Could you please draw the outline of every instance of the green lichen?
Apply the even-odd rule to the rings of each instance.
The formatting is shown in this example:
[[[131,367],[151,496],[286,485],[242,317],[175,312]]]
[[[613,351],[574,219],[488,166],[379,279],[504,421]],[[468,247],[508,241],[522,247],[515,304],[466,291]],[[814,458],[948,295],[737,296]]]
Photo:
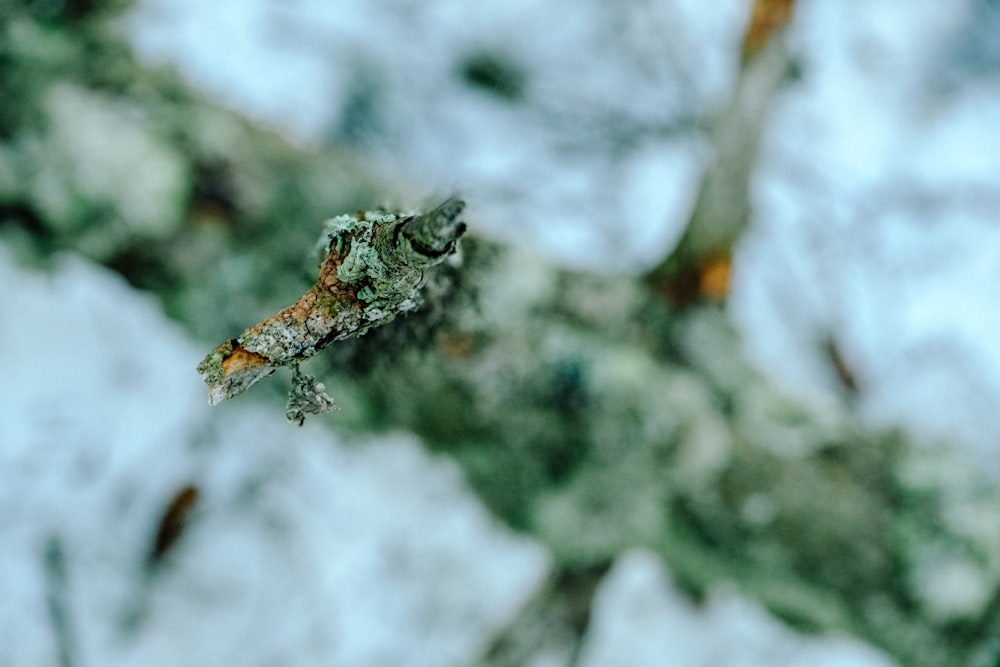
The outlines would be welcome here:
[[[383,323],[392,319],[397,313],[413,310],[416,306],[415,293],[420,281],[422,268],[436,262],[437,258],[430,258],[412,245],[406,234],[395,234],[398,224],[409,224],[416,218],[393,213],[367,212],[358,217],[342,216],[329,222],[324,235],[328,240],[327,247],[336,249],[339,254],[348,246],[347,252],[337,269],[337,277],[340,282],[356,286],[356,297],[365,304],[363,316],[368,323]]]
[[[317,262],[320,266],[331,251],[338,255],[342,254],[345,246],[345,242],[359,237],[371,240],[372,231],[375,225],[394,222],[397,218],[396,214],[377,211],[367,211],[358,215],[344,214],[325,221],[323,230],[317,242],[316,251]],[[338,275],[341,280],[345,279]]]
[[[317,242],[315,254],[317,259],[317,265],[322,265],[328,255],[332,250],[339,255],[343,250],[345,238],[361,226],[370,225],[356,215],[344,214],[325,221],[323,230]],[[367,212],[362,218],[368,219]]]
[[[357,235],[352,238],[350,250],[343,260],[337,271],[337,276],[340,281],[349,284],[355,284],[369,277],[384,276],[385,270],[377,251],[371,244],[370,230],[368,234]]]
[[[233,352],[233,345],[232,341],[226,341],[218,346],[201,361],[196,370],[204,377],[206,383],[212,384],[220,382],[224,378],[223,361]]]

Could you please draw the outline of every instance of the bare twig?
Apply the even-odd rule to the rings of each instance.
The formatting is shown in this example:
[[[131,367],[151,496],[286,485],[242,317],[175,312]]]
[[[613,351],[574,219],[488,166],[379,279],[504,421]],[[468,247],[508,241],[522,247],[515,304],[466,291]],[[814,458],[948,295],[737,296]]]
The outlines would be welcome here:
[[[794,76],[794,60],[785,44],[784,35],[794,4],[791,0],[756,0],[743,44],[740,74],[730,99],[714,121],[712,142],[715,153],[703,176],[696,202],[684,233],[672,253],[646,277],[655,291],[667,296],[674,305],[683,307],[700,300],[716,301],[725,295],[728,287],[729,262],[733,246],[742,234],[750,219],[751,205],[750,185],[772,103],[780,91]]]

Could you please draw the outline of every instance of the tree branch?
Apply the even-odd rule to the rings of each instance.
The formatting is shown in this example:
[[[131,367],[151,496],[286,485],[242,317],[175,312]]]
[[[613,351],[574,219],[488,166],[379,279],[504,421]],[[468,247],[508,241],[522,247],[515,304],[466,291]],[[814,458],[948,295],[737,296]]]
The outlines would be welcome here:
[[[218,346],[196,368],[209,387],[209,404],[214,405],[240,394],[280,366],[293,365],[312,356],[331,342],[362,335],[369,329],[389,322],[399,313],[416,309],[418,289],[425,269],[437,264],[454,251],[458,240],[465,232],[465,224],[459,220],[465,202],[452,199],[426,214],[418,215],[378,211],[339,216],[327,222],[319,244],[324,255],[318,280],[297,302]]]
[[[789,0],[756,0],[742,48],[741,70],[730,100],[714,122],[712,144],[715,153],[703,176],[695,206],[683,235],[671,254],[645,277],[655,291],[668,297],[675,306],[684,307],[701,299],[718,300],[726,294],[731,250],[749,223],[751,206],[751,183],[773,100],[792,77],[795,68],[793,58],[785,44],[784,33],[791,16],[793,3]]]

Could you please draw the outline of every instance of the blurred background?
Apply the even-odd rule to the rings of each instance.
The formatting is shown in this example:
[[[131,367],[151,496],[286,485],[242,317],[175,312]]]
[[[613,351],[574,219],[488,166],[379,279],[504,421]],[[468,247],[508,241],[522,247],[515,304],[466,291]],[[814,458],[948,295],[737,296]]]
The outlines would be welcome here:
[[[0,665],[177,664],[320,665],[996,665],[1000,659],[999,457],[1000,265],[1000,5],[992,0],[912,1],[775,0],[462,3],[452,1],[9,0],[0,6],[0,267],[4,280],[0,327]],[[460,259],[429,275],[423,310],[358,340],[334,346],[310,363],[342,409],[297,429],[281,420],[285,376],[211,411],[194,366],[212,347],[296,299],[315,277],[308,260],[324,218],[377,206],[422,208],[454,194],[465,199],[471,236]]]

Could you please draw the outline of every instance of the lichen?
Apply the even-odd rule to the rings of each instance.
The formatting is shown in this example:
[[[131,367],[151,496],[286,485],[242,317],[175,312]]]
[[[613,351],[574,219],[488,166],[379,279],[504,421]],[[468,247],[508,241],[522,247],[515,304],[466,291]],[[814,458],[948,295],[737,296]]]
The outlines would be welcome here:
[[[241,337],[240,342],[247,350],[261,354],[268,358],[292,357],[305,352],[310,340],[304,340],[298,327],[294,326],[286,317],[281,320],[274,321],[256,329],[253,336]]]
[[[223,343],[218,346],[201,361],[196,370],[204,377],[206,383],[210,384],[215,384],[221,381],[225,374],[222,363],[233,351],[233,341],[230,340]]]
[[[298,364],[295,364],[293,372],[292,385],[290,389],[286,406],[286,418],[293,423],[302,426],[307,415],[320,415],[338,409],[332,398],[325,393],[325,386],[321,383],[316,382],[315,377],[302,372]]]
[[[245,331],[226,349],[221,345],[197,367],[209,386],[210,403],[214,404],[241,393],[279,366],[296,365],[331,342],[362,335],[371,328],[392,320],[398,313],[413,310],[417,305],[416,294],[424,269],[438,263],[453,250],[466,227],[456,219],[464,207],[462,202],[450,201],[426,216],[376,212],[337,216],[326,222],[318,246],[319,251],[326,250],[317,283],[294,304]],[[416,248],[405,233],[411,223],[419,224],[419,235],[431,237],[431,243]],[[297,402],[292,410],[298,418],[302,413]]]
[[[351,247],[337,271],[337,276],[340,281],[349,284],[355,284],[367,277],[372,277],[383,275],[385,271],[377,252],[371,244],[371,229],[363,233],[355,235],[351,240]]]
[[[328,255],[332,251],[338,255],[342,253],[345,237],[356,230],[358,226],[365,224],[362,219],[367,215],[358,216],[347,214],[343,214],[326,220],[316,246],[317,265],[322,265]]]
[[[324,227],[316,245],[316,251],[317,263],[321,265],[332,251],[338,255],[342,255],[346,240],[358,237],[370,241],[374,225],[392,223],[398,218],[397,214],[374,211],[366,211],[357,215],[343,214],[330,219],[324,222]]]

